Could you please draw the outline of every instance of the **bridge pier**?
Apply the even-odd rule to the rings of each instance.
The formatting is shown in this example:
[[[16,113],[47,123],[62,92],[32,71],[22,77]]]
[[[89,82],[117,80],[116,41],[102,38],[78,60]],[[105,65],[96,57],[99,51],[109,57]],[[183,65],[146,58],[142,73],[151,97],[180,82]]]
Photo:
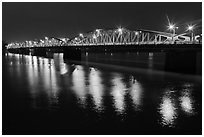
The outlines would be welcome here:
[[[21,48],[17,49],[8,49],[8,50],[10,53],[19,54],[29,55],[30,51],[29,48]]]
[[[64,49],[63,53],[65,54],[63,56],[64,60],[74,60],[81,61],[81,55],[82,57],[81,53],[81,49]]]
[[[53,58],[51,57],[53,57],[53,53],[49,52],[50,51],[45,48],[33,48],[35,49],[31,49],[31,55],[34,56],[47,57]]]

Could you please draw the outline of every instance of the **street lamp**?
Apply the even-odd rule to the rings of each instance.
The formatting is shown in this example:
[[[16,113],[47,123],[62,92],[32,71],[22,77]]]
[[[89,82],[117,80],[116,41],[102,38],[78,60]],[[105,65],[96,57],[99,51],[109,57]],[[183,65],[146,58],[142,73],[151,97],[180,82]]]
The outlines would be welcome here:
[[[170,29],[168,30],[173,30],[175,26],[173,25],[175,24],[169,24],[168,28]]]
[[[176,24],[169,24],[168,29],[171,31],[173,31],[172,37],[172,41],[174,44],[174,36],[176,32],[176,28],[177,29],[179,28],[174,25]]]
[[[193,43],[194,39],[194,35],[193,37],[194,33],[193,35],[194,25],[188,25],[187,31],[191,32],[191,40]]]
[[[194,26],[190,25],[188,27],[189,32],[190,30],[191,32],[194,28]]]
[[[117,30],[121,36],[122,32],[123,34],[123,28],[118,28]]]

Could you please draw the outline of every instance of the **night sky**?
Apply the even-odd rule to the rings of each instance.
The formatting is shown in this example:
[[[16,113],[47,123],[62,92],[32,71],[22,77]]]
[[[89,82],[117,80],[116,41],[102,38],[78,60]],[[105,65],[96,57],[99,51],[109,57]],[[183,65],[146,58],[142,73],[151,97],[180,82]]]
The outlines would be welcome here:
[[[200,23],[202,16],[202,3],[165,3],[157,3],[159,2],[151,3],[146,2],[144,3],[140,3],[136,2],[132,3],[72,3],[69,2],[65,3],[30,3],[32,2],[26,3],[7,3],[3,2],[2,17],[3,40],[9,42],[31,40],[43,38],[46,36],[51,37],[66,37],[70,38],[81,33],[97,29],[98,28],[116,28],[120,26],[127,28],[131,30],[141,29],[145,29],[163,31],[167,31],[167,27],[168,23],[166,15],[175,23],[179,26],[179,31],[185,28],[188,23]]]

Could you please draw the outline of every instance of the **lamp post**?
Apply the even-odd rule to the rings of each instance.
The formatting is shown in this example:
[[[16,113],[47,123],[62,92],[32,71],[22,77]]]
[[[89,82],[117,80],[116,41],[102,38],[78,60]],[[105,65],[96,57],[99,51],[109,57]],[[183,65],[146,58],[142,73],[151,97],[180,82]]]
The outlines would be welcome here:
[[[177,29],[179,28],[177,27],[173,24],[169,24],[168,29],[173,32],[172,35],[172,43],[174,43],[174,36],[176,32],[176,28]]]
[[[187,31],[188,30],[190,33],[191,31],[191,42],[194,42],[194,36],[193,32],[194,28],[194,25],[188,25]]]

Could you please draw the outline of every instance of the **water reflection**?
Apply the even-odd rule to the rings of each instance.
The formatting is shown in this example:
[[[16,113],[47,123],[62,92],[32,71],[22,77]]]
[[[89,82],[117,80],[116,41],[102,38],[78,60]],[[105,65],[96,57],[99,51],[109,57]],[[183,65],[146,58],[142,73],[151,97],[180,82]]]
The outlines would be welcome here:
[[[132,76],[130,79],[130,95],[133,102],[134,106],[133,106],[135,110],[140,110],[140,108],[142,101],[141,102],[142,98],[142,96],[143,92],[142,94],[143,90],[141,84]]]
[[[181,97],[179,98],[181,107],[184,112],[188,115],[192,115],[195,114],[194,109],[194,102],[192,96],[192,86],[194,85],[187,83],[183,85],[183,89],[181,91]]]
[[[174,127],[175,125],[175,121],[177,118],[177,110],[176,106],[175,101],[173,98],[172,92],[173,93],[175,92],[169,89],[167,89],[164,94],[162,98],[162,100],[159,108],[159,112],[161,116],[162,120],[161,118],[162,121],[161,122],[162,125],[170,127]]]
[[[116,74],[113,74],[112,81],[111,80],[112,85],[111,94],[113,98],[114,104],[115,109],[118,114],[123,114],[125,111],[125,97],[127,88],[122,79],[123,79],[122,75],[118,73],[114,73]]]
[[[75,94],[76,94],[78,103],[83,107],[85,108],[86,106],[87,91],[86,87],[85,74],[83,67],[81,65],[77,65],[76,64],[75,69],[72,74],[72,80],[73,84],[72,89],[73,89]]]
[[[148,62],[148,66],[151,71],[153,68],[153,55],[155,55],[151,52],[149,53]]]
[[[180,112],[183,112],[188,115],[191,116],[195,114],[195,102],[192,96],[193,84],[191,83],[186,83],[180,86],[175,86],[173,90],[170,88],[166,89],[165,94],[163,95],[161,103],[159,108],[159,112],[161,116],[162,121],[161,124],[164,125],[171,127],[173,127],[175,126],[175,122],[177,118],[182,116],[182,113]]]
[[[37,78],[36,75],[35,71],[36,73],[36,71],[33,66],[32,64],[33,60],[33,56],[25,56],[26,62],[30,62],[29,66],[28,64],[27,66],[26,70],[27,69],[28,82],[30,89],[30,93],[32,101],[31,102],[31,106],[36,109],[37,108],[38,108],[37,102],[37,98],[38,90],[36,90],[36,86],[38,85],[37,81],[39,81],[35,78]]]
[[[65,112],[71,111],[66,109],[74,108],[78,110],[70,113],[66,113],[66,117],[61,118],[62,121],[70,117],[78,118],[76,113],[81,112],[80,109],[86,112],[86,118],[90,120],[93,124],[96,116],[100,116],[106,123],[109,118],[115,117],[119,125],[121,119],[124,120],[122,124],[127,124],[127,128],[132,128],[133,123],[138,127],[140,127],[141,123],[136,124],[136,120],[141,118],[145,123],[155,124],[156,126],[151,128],[158,128],[158,124],[168,128],[176,128],[181,125],[179,121],[188,121],[190,118],[190,122],[194,121],[197,117],[198,110],[197,103],[200,103],[197,97],[200,93],[200,83],[193,82],[191,83],[183,78],[167,75],[164,77],[159,74],[153,74],[157,79],[151,79],[153,75],[147,73],[150,66],[146,65],[148,69],[144,73],[136,70],[134,72],[128,69],[120,70],[113,68],[107,69],[107,64],[103,66],[103,64],[97,65],[97,70],[92,63],[77,65],[64,63],[63,54],[55,54],[53,59],[49,59],[35,56],[23,55],[17,55],[9,53],[6,56],[5,69],[8,73],[8,78],[7,83],[20,86],[15,89],[26,89],[22,91],[11,91],[16,93],[19,92],[20,99],[23,94],[29,97],[29,110],[34,110],[38,109],[42,110],[67,110]],[[154,62],[157,58],[157,54],[149,54],[150,65],[154,58]],[[162,86],[169,85],[170,82],[171,87],[164,90]],[[151,114],[151,119],[146,117]],[[75,108],[76,104],[80,107]],[[60,115],[61,117],[61,111],[58,111]],[[97,122],[102,123],[99,119]],[[159,98],[159,101],[155,100]],[[158,112],[155,114],[155,110]],[[18,82],[17,84],[13,82]]]
[[[48,109],[52,109],[52,110],[57,108],[58,102],[59,101],[58,96],[59,88],[56,76],[56,72],[54,66],[52,65],[53,63],[50,59],[33,56],[24,55],[22,59],[24,58],[25,59],[25,63],[27,64],[26,62],[31,62],[29,63],[31,64],[27,65],[26,70],[28,78],[29,89],[31,96],[32,102],[31,100],[32,107],[36,109],[40,109],[47,104]],[[42,94],[44,94],[44,92],[47,96],[47,98],[41,98]],[[43,106],[41,103],[43,102],[41,101],[46,102]],[[47,102],[45,101],[46,99],[47,101]]]
[[[53,60],[45,58],[42,58],[44,61],[42,68],[39,69],[41,69],[43,73],[42,77],[44,84],[43,83],[44,87],[44,88],[47,93],[48,99],[49,109],[57,109],[58,107],[59,99],[58,101],[59,88],[56,76],[56,72],[53,62]]]
[[[89,91],[92,96],[93,101],[95,106],[95,109],[100,112],[101,111],[103,110],[103,96],[104,92],[103,94],[104,87],[102,83],[101,74],[102,73],[98,70],[94,68],[92,68],[90,69],[89,78]]]
[[[58,54],[54,54],[54,62],[56,70],[60,72],[61,75],[63,75],[67,73],[68,71],[67,65],[64,63],[63,54],[64,53],[60,53]]]

